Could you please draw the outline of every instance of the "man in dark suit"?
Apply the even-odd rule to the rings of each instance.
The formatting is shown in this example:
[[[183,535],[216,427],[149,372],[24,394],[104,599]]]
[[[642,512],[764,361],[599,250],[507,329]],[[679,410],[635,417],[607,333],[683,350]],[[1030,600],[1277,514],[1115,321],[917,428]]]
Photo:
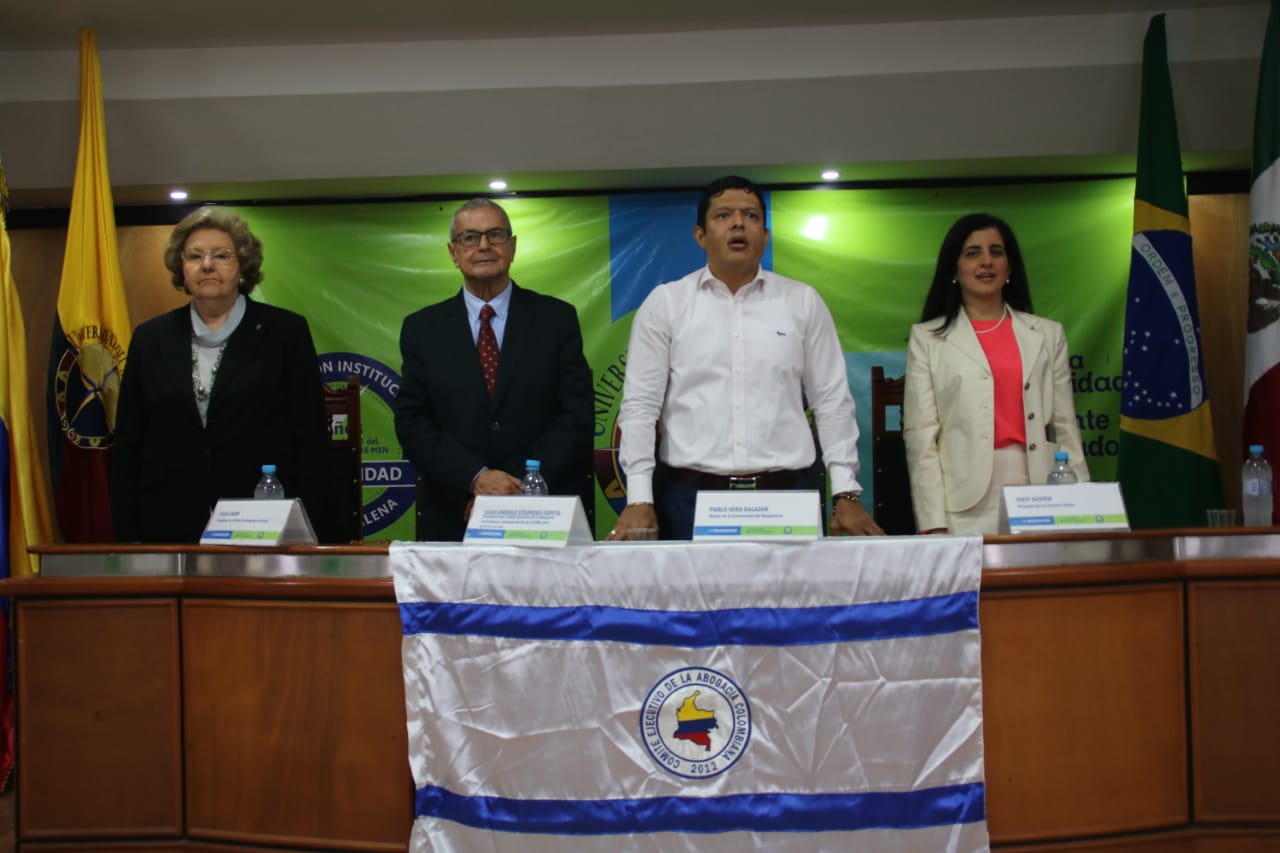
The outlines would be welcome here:
[[[463,276],[463,289],[455,296],[411,314],[403,323],[400,340],[403,367],[395,414],[396,435],[419,476],[416,535],[422,541],[461,541],[474,496],[518,494],[526,459],[539,459],[551,494],[581,495],[590,463],[593,424],[591,374],[583,353],[581,332],[573,305],[519,287],[508,276],[517,242],[505,210],[490,200],[474,199],[461,206],[451,222],[449,253]]]

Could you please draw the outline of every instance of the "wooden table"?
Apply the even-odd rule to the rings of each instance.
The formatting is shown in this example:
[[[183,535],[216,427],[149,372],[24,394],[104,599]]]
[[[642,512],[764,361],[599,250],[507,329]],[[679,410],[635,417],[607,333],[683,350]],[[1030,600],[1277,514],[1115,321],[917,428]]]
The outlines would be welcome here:
[[[15,603],[18,718],[18,841],[21,850],[102,851],[405,850],[412,818],[398,617],[384,546],[243,551],[189,547],[68,546],[42,549],[46,575],[3,582]],[[1280,533],[1190,531],[1181,533],[987,539],[981,605],[988,823],[995,849],[1014,851],[1260,853],[1280,849]]]

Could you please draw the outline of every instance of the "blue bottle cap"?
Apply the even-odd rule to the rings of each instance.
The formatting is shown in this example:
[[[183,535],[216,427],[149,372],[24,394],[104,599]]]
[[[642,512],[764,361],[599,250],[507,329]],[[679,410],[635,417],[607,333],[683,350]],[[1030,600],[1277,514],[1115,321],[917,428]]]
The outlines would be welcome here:
[[[1055,461],[1060,462],[1064,462],[1068,460],[1069,456],[1067,451],[1060,450],[1055,452],[1054,457]]]
[[[1255,444],[1249,446],[1248,450],[1251,455],[1261,455],[1264,450],[1264,446],[1259,444]]]
[[[264,464],[260,467],[263,474],[275,474],[277,469],[274,464]]]
[[[540,461],[536,459],[527,459],[525,462],[526,468],[540,469]]]

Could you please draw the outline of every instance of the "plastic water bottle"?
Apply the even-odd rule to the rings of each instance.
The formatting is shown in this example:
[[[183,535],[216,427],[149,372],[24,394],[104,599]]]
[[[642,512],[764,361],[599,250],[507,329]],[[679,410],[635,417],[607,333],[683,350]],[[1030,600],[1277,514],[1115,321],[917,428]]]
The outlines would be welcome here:
[[[280,500],[285,498],[284,488],[276,473],[276,466],[272,464],[263,464],[261,468],[262,475],[254,490],[254,498],[258,500]]]
[[[541,472],[540,460],[529,458],[526,462],[526,472],[523,478],[521,490],[521,495],[540,496],[545,496],[549,494],[548,486]]]
[[[1069,455],[1067,451],[1059,450],[1054,453],[1055,464],[1047,479],[1047,485],[1059,485],[1074,484],[1078,482],[1077,474],[1068,466]]]
[[[1272,471],[1269,464],[1263,455],[1263,445],[1252,445],[1248,448],[1249,453],[1242,470],[1242,488],[1243,520],[1245,526],[1270,526],[1272,521],[1273,505],[1273,486]]]

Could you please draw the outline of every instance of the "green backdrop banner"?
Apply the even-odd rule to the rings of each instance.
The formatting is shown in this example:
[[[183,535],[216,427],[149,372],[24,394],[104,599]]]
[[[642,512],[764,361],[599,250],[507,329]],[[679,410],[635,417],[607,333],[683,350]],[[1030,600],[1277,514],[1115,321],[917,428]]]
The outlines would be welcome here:
[[[842,341],[862,431],[859,447],[865,473],[871,470],[869,367],[881,363],[891,376],[903,373],[908,326],[918,319],[943,234],[958,215],[982,209],[1007,219],[1017,234],[1029,271],[1036,311],[1064,323],[1070,343],[1077,409],[1094,479],[1114,479],[1118,431],[1120,351],[1132,221],[1133,179],[963,188],[781,191],[769,194],[772,253],[765,259],[777,272],[812,284],[829,304]],[[399,381],[399,332],[402,319],[412,311],[456,294],[462,282],[447,253],[448,222],[457,203],[392,202],[239,208],[264,243],[265,260],[260,299],[303,313],[310,323],[326,380],[339,381],[352,371],[361,376],[366,539],[412,539],[413,478],[394,435],[392,408]],[[595,376],[596,447],[613,446],[631,319],[644,290],[662,282],[628,282],[624,300],[612,288],[640,258],[664,280],[689,271],[700,261],[692,236],[695,194],[653,196],[651,212],[637,195],[504,199],[518,241],[512,276],[526,287],[560,297],[577,306],[588,360]],[[623,497],[613,459],[602,452],[598,461],[597,529],[607,530]],[[869,472],[861,483],[871,489]]]

